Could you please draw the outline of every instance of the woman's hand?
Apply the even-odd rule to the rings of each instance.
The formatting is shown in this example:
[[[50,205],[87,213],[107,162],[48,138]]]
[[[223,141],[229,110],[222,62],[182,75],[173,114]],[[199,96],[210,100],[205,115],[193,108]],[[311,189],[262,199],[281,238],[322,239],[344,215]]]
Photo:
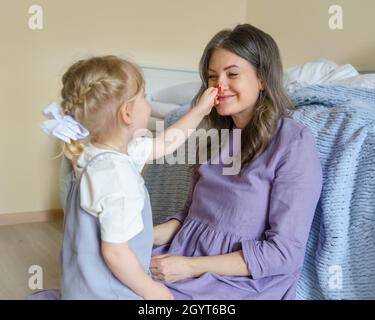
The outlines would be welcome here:
[[[153,244],[156,246],[163,245],[171,242],[173,239],[175,235],[180,229],[182,225],[179,221],[175,219],[172,219],[167,222],[162,224],[160,224],[155,226],[153,231],[154,237]]]
[[[212,87],[208,87],[203,93],[200,98],[195,107],[196,108],[203,112],[203,115],[208,115],[211,111],[212,108],[217,102],[218,88]]]
[[[150,270],[152,274],[154,279],[161,280],[171,283],[182,280],[195,277],[193,272],[193,268],[191,263],[192,259],[189,257],[179,256],[168,254],[161,255],[152,257],[151,261]]]

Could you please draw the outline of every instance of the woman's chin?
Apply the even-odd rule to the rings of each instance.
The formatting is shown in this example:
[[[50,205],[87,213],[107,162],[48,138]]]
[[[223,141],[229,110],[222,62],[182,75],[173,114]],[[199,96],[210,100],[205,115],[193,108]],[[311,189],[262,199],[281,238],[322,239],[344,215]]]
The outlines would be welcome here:
[[[222,116],[229,116],[230,114],[229,110],[222,105],[221,106],[220,104],[216,106],[216,110],[219,115]]]

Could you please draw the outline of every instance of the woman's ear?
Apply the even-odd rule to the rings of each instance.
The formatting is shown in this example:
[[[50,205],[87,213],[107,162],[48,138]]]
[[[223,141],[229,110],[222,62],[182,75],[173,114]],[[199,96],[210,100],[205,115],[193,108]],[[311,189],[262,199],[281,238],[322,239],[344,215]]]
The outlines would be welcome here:
[[[120,109],[120,115],[121,119],[126,125],[130,126],[132,123],[132,109],[130,105],[126,103],[124,103],[124,104]]]
[[[257,77],[258,81],[259,90],[262,91],[265,89],[264,82],[261,77],[257,76],[259,77]]]

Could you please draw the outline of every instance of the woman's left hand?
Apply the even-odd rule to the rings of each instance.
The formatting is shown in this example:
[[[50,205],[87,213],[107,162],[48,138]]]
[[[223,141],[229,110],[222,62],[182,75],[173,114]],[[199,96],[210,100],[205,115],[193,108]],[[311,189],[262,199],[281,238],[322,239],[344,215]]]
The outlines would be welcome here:
[[[161,255],[152,257],[150,266],[150,270],[152,274],[154,279],[161,280],[171,283],[181,280],[190,278],[194,278],[193,269],[191,263],[192,258],[183,256],[179,256],[168,254]]]

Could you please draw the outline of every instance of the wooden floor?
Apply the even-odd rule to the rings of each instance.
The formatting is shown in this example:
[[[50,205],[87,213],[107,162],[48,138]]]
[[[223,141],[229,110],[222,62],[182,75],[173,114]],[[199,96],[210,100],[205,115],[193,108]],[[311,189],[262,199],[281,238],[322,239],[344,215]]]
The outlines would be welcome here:
[[[50,222],[34,223],[5,226],[0,227],[0,299],[26,299],[27,295],[33,291],[29,287],[29,279],[34,275],[29,273],[29,268],[34,265],[41,267],[43,272],[43,289],[59,288],[59,276],[60,272],[59,268],[60,250],[62,238],[62,220],[56,220]]]

